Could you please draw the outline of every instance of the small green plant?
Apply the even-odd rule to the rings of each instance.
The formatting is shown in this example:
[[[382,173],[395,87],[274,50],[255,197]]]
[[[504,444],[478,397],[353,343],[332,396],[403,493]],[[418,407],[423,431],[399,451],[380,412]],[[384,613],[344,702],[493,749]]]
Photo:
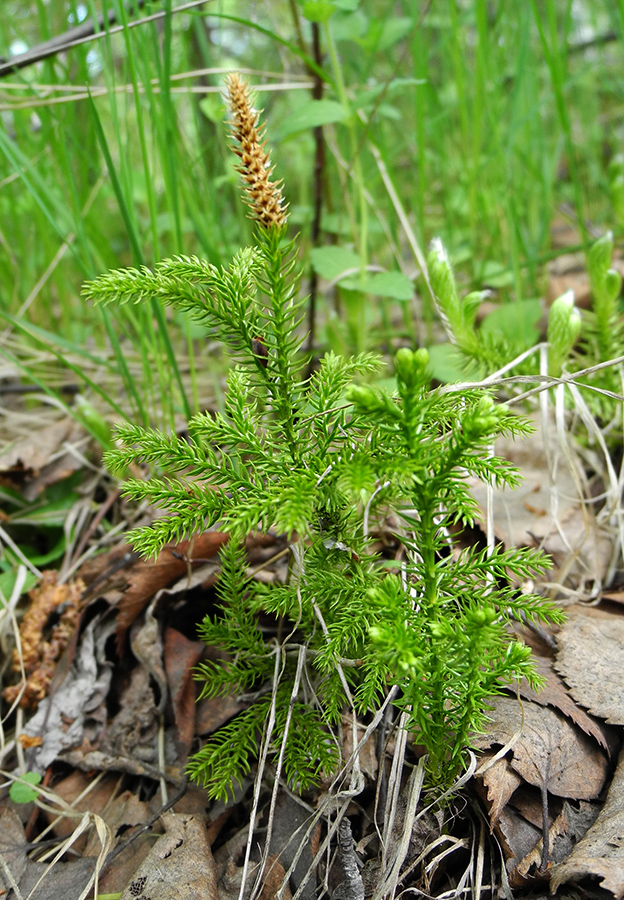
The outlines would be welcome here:
[[[390,685],[398,686],[397,704],[407,712],[408,727],[429,753],[428,768],[433,783],[447,784],[462,766],[471,733],[484,726],[489,701],[505,685],[523,676],[538,685],[527,646],[510,636],[507,626],[511,618],[560,619],[560,612],[537,596],[521,593],[516,582],[544,571],[548,562],[541,553],[522,549],[457,549],[457,525],[472,523],[477,511],[466,481],[469,476],[512,487],[520,476],[513,466],[487,452],[499,434],[526,434],[530,426],[480,390],[451,396],[430,388],[427,351],[402,348],[395,357],[396,392],[354,382],[379,370],[381,360],[367,353],[347,360],[329,352],[310,376],[299,327],[303,314],[295,246],[286,239],[286,209],[279,184],[270,182],[271,167],[246,86],[234,75],[227,81],[232,127],[252,215],[257,223],[255,246],[239,251],[229,267],[219,269],[198,259],[177,257],[147,269],[111,272],[86,285],[85,296],[104,302],[135,302],[155,298],[191,313],[219,335],[237,363],[229,375],[224,413],[200,413],[190,420],[188,439],[124,423],[116,432],[123,446],[106,454],[109,467],[120,472],[133,463],[147,463],[157,471],[149,480],[128,480],[124,489],[127,497],[150,502],[168,514],[132,534],[133,545],[144,554],[155,555],[165,543],[216,525],[229,532],[218,589],[221,611],[200,626],[204,641],[226,648],[230,659],[201,665],[202,697],[244,692],[250,707],[217,732],[191,760],[188,771],[216,797],[225,797],[263,746],[293,787],[300,790],[337,767],[341,746],[331,733],[347,706],[362,715],[378,709]],[[245,535],[272,528],[291,537],[291,559],[287,583],[267,586],[246,577]],[[379,529],[392,530],[403,549],[394,573],[372,550]],[[274,634],[260,628],[259,614],[281,620]]]
[[[624,319],[619,301],[623,277],[611,266],[614,244],[611,232],[607,232],[591,246],[587,254],[587,269],[593,301],[592,310],[584,313],[583,318],[574,304],[574,294],[569,290],[554,301],[549,309],[547,329],[548,355],[548,374],[558,378],[564,370],[571,373],[624,356]],[[499,333],[477,328],[475,322],[477,310],[483,298],[483,292],[474,292],[461,299],[458,294],[451,265],[442,243],[437,239],[432,242],[428,258],[430,281],[435,300],[450,339],[466,362],[479,368],[482,373],[489,373],[509,364],[530,347],[527,343]],[[591,394],[589,402],[599,418],[608,421],[621,411],[621,404],[598,391],[620,392],[620,375],[607,367],[585,377],[586,382],[599,390]],[[539,363],[535,357],[515,369],[523,374],[537,374]]]
[[[9,791],[9,795],[12,801],[17,804],[25,804],[30,803],[37,799],[39,793],[33,786],[41,783],[42,777],[40,773],[27,771],[17,780],[12,782]]]

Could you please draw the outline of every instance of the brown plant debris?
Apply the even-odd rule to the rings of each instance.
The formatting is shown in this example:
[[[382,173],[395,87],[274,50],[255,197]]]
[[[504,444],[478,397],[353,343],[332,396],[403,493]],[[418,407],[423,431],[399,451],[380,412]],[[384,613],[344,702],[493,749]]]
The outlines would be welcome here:
[[[604,719],[611,725],[624,725],[624,698],[619,675],[624,664],[624,616],[612,615],[596,607],[580,613],[575,610],[571,611],[568,620],[556,638],[558,646],[555,667],[567,684],[573,699],[594,715]]]
[[[282,196],[282,181],[271,182],[270,178],[273,171],[269,154],[265,149],[264,126],[259,126],[259,112],[253,108],[251,94],[248,86],[237,73],[231,73],[226,80],[227,100],[232,117],[231,127],[232,135],[237,143],[232,148],[242,161],[237,169],[246,183],[245,192],[253,218],[266,228],[284,226],[287,220],[287,209]]]
[[[512,742],[510,762],[513,769],[529,784],[558,797],[575,800],[596,798],[602,789],[607,775],[608,765],[606,756],[593,739],[577,729],[568,719],[551,709],[501,696],[493,705],[486,734],[476,736],[474,743],[479,749],[489,749],[493,744],[504,746]]]
[[[624,897],[624,796],[624,753],[622,753],[603,808],[594,822],[582,838],[575,845],[567,858],[552,869],[551,888],[552,894],[562,885],[571,882],[578,882],[586,878],[601,879],[601,888],[612,893],[617,900]]]
[[[27,683],[8,686],[3,690],[3,698],[11,704],[24,689],[18,704],[25,708],[35,708],[47,694],[56,663],[65,649],[75,629],[80,611],[81,599],[85,586],[81,579],[62,585],[57,584],[58,571],[44,571],[40,584],[29,592],[30,605],[22,621],[20,629],[21,654]],[[17,647],[13,652],[13,671],[21,673],[20,653]]]

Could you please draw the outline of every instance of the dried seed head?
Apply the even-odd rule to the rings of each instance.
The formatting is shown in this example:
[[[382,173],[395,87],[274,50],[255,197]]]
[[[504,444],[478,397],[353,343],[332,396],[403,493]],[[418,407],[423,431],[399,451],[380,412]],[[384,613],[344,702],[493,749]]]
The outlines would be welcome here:
[[[253,218],[266,228],[283,226],[287,220],[287,207],[284,202],[281,190],[283,182],[271,182],[270,177],[273,171],[269,155],[265,150],[264,127],[258,125],[259,113],[252,106],[249,87],[237,73],[231,73],[226,80],[227,100],[232,117],[231,130],[237,144],[232,147],[242,162],[236,167],[246,183],[245,191]]]

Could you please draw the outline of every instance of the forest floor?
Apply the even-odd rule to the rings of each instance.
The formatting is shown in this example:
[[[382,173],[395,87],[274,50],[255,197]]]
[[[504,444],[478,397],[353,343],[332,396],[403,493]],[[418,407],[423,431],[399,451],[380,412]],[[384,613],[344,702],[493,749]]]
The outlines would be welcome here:
[[[621,495],[621,461],[611,451],[593,471],[572,452],[565,418],[556,402],[544,403],[535,417],[536,435],[518,444],[499,444],[496,451],[519,465],[525,481],[517,492],[498,493],[473,485],[485,521],[491,509],[497,539],[507,546],[539,546],[552,555],[553,567],[541,591],[559,599],[569,613],[560,629],[517,628],[532,648],[546,686],[538,695],[525,684],[496,701],[486,734],[475,736],[470,766],[451,793],[441,798],[422,784],[421,748],[405,740],[390,712],[375,730],[345,714],[340,733],[344,759],[357,757],[359,778],[340,792],[329,781],[299,796],[284,785],[274,793],[269,769],[254,792],[255,767],[227,803],[213,801],[184,775],[190,753],[247,705],[236,696],[200,700],[193,670],[202,660],[219,658],[219,648],[205,646],[197,637],[197,624],[215,610],[220,548],[228,536],[213,530],[163,550],[156,561],[141,560],[123,540],[126,528],[150,521],[150,510],[133,508],[104,469],[88,435],[71,419],[3,383],[6,449],[0,456],[0,476],[6,511],[0,514],[3,532],[42,550],[3,582],[4,716],[1,738],[5,786],[0,803],[0,878],[3,896],[36,900],[84,898],[150,900],[173,898],[380,898],[406,893],[428,897],[575,896],[624,896],[624,757],[619,758],[624,722],[624,586],[621,582],[621,510],[607,510],[601,500],[609,477]],[[270,584],[287,578],[288,542],[270,531],[247,539],[249,574]],[[581,304],[588,295],[585,274],[572,255],[550,273],[553,298],[572,285]],[[401,552],[390,533],[376,535],[385,553]],[[61,551],[50,546],[50,535],[59,533]],[[479,540],[479,529],[461,540]]]

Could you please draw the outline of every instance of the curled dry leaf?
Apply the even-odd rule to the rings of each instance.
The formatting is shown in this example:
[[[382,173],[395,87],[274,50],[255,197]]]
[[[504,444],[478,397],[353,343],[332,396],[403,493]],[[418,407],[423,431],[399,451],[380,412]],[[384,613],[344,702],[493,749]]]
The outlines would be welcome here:
[[[491,832],[497,823],[503,810],[513,794],[522,783],[522,778],[513,768],[506,756],[493,762],[495,753],[486,753],[481,754],[479,768],[475,776],[478,785],[482,785],[489,814]]]
[[[8,444],[0,455],[0,475],[18,481],[23,479],[36,477],[44,467],[48,465],[65,442],[71,439],[75,439],[82,430],[73,419],[67,416],[40,429],[31,430],[26,436]]]
[[[624,725],[624,692],[620,675],[624,669],[624,617],[615,615],[591,615],[578,613],[571,615],[557,637],[558,652],[555,666],[567,683],[574,699],[596,715],[615,725]]]
[[[508,698],[499,698],[494,705],[486,735],[477,736],[474,742],[477,747],[485,749],[495,744],[505,745],[517,735],[511,751],[512,755],[511,764],[514,770],[529,783],[558,796],[570,799],[592,799],[598,796],[606,778],[607,762],[605,755],[596,745],[594,741],[577,730],[567,719],[550,709]]]
[[[551,889],[554,893],[560,885],[572,881],[578,881],[586,877],[601,878],[601,887],[609,891],[618,899],[624,897],[624,751],[621,756],[603,808],[595,821],[565,860],[552,868]]]
[[[33,771],[43,771],[65,751],[82,745],[85,737],[85,725],[88,720],[93,720],[105,704],[112,675],[112,668],[106,656],[105,645],[115,623],[111,621],[103,625],[98,619],[93,619],[82,632],[80,644],[68,673],[63,682],[40,703],[37,711],[24,728],[24,733],[32,737],[43,737],[41,746],[32,748],[29,766]]]
[[[180,755],[186,760],[194,735],[197,689],[192,671],[201,659],[204,647],[202,641],[191,641],[174,628],[168,627],[164,633],[164,661],[170,698],[176,727],[176,739]]]
[[[128,586],[118,606],[118,647],[120,652],[126,630],[143,610],[157,591],[170,585],[190,568],[194,562],[203,561],[216,555],[221,547],[228,539],[228,535],[218,532],[205,532],[189,540],[169,545],[162,550],[156,560],[146,560],[138,563],[130,576]]]

